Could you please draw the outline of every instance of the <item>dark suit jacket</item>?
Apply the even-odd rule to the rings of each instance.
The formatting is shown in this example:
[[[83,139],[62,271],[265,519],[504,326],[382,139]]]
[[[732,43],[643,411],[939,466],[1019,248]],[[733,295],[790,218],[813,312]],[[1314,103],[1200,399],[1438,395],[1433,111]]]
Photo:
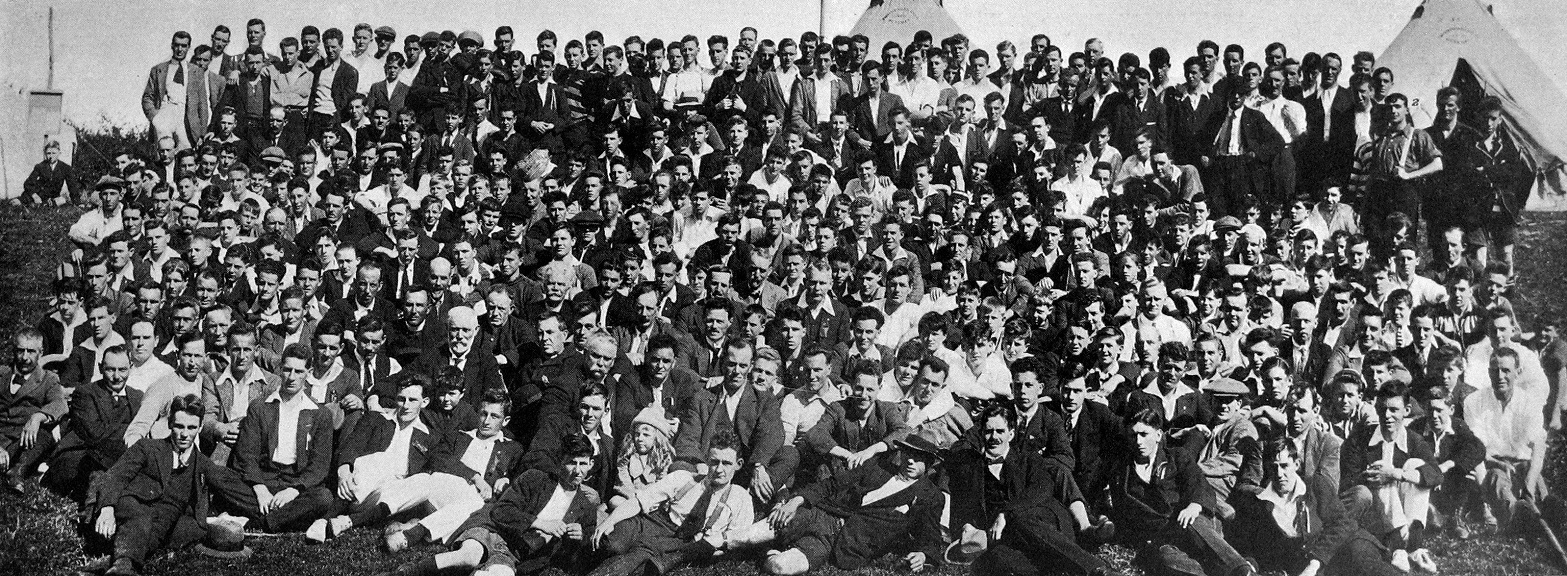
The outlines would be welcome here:
[[[468,353],[462,370],[465,384],[464,401],[477,407],[482,400],[486,392],[493,389],[506,390],[492,351],[473,346]],[[412,369],[426,374],[434,378],[446,367],[451,365],[452,356],[449,345],[425,349],[412,364]]]
[[[738,154],[731,154],[729,149],[716,150],[701,157],[700,179],[704,182],[710,182],[721,173],[729,157],[736,156],[742,168],[740,183],[746,182],[756,170],[760,169],[764,158],[763,150],[759,146],[747,145],[741,148]]]
[[[1347,176],[1352,166],[1356,138],[1354,128],[1354,96],[1350,87],[1342,87],[1337,89],[1330,105],[1331,112],[1325,114],[1321,91],[1302,102],[1307,118],[1307,132],[1302,138],[1316,169],[1324,176]],[[1331,132],[1324,140],[1323,133],[1331,118]]]
[[[1341,483],[1341,457],[1342,441],[1331,432],[1317,427],[1313,427],[1308,430],[1302,453],[1301,476],[1305,478],[1321,477],[1330,482],[1336,493]]]
[[[9,385],[14,375],[14,369],[10,366],[2,366],[0,370],[0,450],[9,449],[19,441],[24,426],[35,412],[47,415],[46,424],[57,422],[67,414],[68,406],[59,378],[53,373],[38,367],[24,378],[21,386],[15,394],[10,393]]]
[[[1355,536],[1360,527],[1344,510],[1334,484],[1319,476],[1299,478],[1306,483],[1306,491],[1300,500],[1301,506],[1297,514],[1304,513],[1304,518],[1297,517],[1297,527],[1303,526],[1305,530],[1289,543],[1294,546],[1303,547],[1308,557],[1328,565],[1345,542]],[[1260,546],[1285,544],[1268,536],[1283,536],[1273,516],[1274,503],[1262,500],[1252,493],[1243,493],[1236,496],[1237,515],[1234,521],[1238,530],[1233,531],[1238,541]]]
[[[918,163],[928,160],[932,154],[929,143],[921,140],[917,135],[912,135],[900,162],[897,162],[895,146],[884,138],[878,138],[872,146],[872,150],[876,157],[878,175],[890,177],[899,189],[913,188],[914,182],[914,166]]]
[[[372,111],[378,106],[384,106],[390,111],[394,118],[396,114],[406,107],[406,101],[409,91],[408,85],[398,81],[392,81],[388,91],[388,82],[384,80],[373,84],[367,96],[367,107]]]
[[[1281,137],[1262,112],[1251,108],[1243,108],[1241,112],[1240,149],[1243,153],[1252,153],[1255,157],[1254,162],[1266,167],[1282,149],[1283,142]],[[1204,132],[1205,156],[1216,157],[1220,154],[1218,142],[1219,135],[1230,112],[1228,108],[1218,107],[1209,118],[1209,128]]]
[[[1168,123],[1165,105],[1161,99],[1149,93],[1140,107],[1130,93],[1119,92],[1112,96],[1117,102],[1110,116],[1112,136],[1111,145],[1129,156],[1136,150],[1135,140],[1137,133],[1144,129],[1150,130],[1155,138],[1155,146],[1169,141]]]
[[[519,465],[524,469],[541,469],[553,472],[562,471],[565,463],[562,448],[564,439],[569,435],[584,433],[577,415],[558,412],[549,412],[542,417],[537,433],[533,435],[528,449],[524,454]],[[601,492],[610,489],[615,479],[618,445],[613,435],[601,433],[597,442],[598,449],[583,484]]]
[[[1371,447],[1370,442],[1373,435],[1380,435],[1379,426],[1362,426],[1350,434],[1344,441],[1341,448],[1341,489],[1366,484],[1364,476],[1365,471],[1370,464],[1380,459],[1381,447]],[[1442,476],[1434,459],[1435,454],[1430,444],[1420,436],[1411,431],[1407,434],[1408,442],[1407,450],[1395,448],[1392,462],[1394,466],[1402,467],[1409,458],[1420,458],[1424,463],[1419,469],[1419,486],[1427,488],[1435,487],[1441,483]]]
[[[338,121],[346,121],[350,115],[349,103],[357,91],[359,72],[355,67],[345,61],[339,61],[336,71],[332,78],[323,78],[321,74],[327,65],[322,58],[312,70],[312,86],[308,106],[309,111],[314,110],[318,96],[317,87],[324,82],[329,83],[333,100],[336,107]]]
[[[130,498],[141,504],[149,506],[161,500],[169,493],[175,450],[171,439],[144,438],[128,449],[125,453],[105,474],[98,489],[98,502],[100,506],[114,506],[124,498]],[[209,493],[217,493],[242,509],[255,508],[254,492],[238,480],[238,476],[233,471],[221,468],[199,450],[193,449],[188,461],[196,477],[189,500],[191,508],[186,509],[188,515],[184,517],[200,526],[206,526]]]
[[[71,416],[55,451],[55,458],[67,453],[81,452],[101,469],[109,469],[126,449],[122,438],[140,406],[145,393],[128,387],[124,389],[125,400],[116,408],[113,392],[108,389],[106,381],[100,380],[89,385],[77,387],[71,394],[69,412]]]
[[[689,465],[705,462],[707,449],[715,432],[726,427],[735,433],[740,445],[740,455],[749,463],[768,464],[782,445],[783,435],[782,422],[779,412],[780,402],[775,398],[761,396],[751,386],[742,386],[739,392],[741,397],[734,420],[730,419],[719,399],[718,388],[699,390],[680,416],[680,425],[674,441],[677,462]]]
[[[518,114],[518,129],[535,148],[543,148],[552,152],[560,151],[562,147],[561,135],[564,131],[569,112],[565,92],[558,83],[550,82],[546,99],[540,100],[538,82],[531,82],[521,87],[521,108]],[[555,125],[551,130],[541,132],[533,129],[531,122],[543,122]]]
[[[1134,533],[1157,533],[1173,523],[1178,512],[1190,503],[1197,503],[1210,513],[1217,510],[1216,495],[1206,479],[1195,457],[1181,449],[1161,446],[1153,460],[1153,473],[1151,481],[1146,483],[1136,474],[1130,453],[1109,472],[1111,497],[1115,505],[1111,510],[1111,516],[1118,526]]]
[[[1434,448],[1434,462],[1438,467],[1441,463],[1451,460],[1455,465],[1446,473],[1447,479],[1461,479],[1485,460],[1486,448],[1473,434],[1463,419],[1455,417],[1452,422],[1452,432],[1443,436],[1441,443],[1437,444],[1432,423],[1429,416],[1412,421],[1409,426],[1410,434],[1417,435]]]
[[[1210,94],[1202,94],[1197,97],[1198,103],[1195,108],[1182,95],[1172,90],[1166,91],[1163,98],[1168,126],[1168,140],[1173,159],[1179,164],[1197,165],[1213,142],[1203,140],[1211,118],[1221,105],[1214,100]]]
[[[241,425],[239,438],[233,451],[232,464],[242,475],[246,483],[253,485],[265,485],[274,493],[290,487],[302,492],[323,486],[332,468],[333,452],[333,423],[330,411],[320,407],[301,411],[294,439],[279,439],[279,403],[262,398],[252,403]],[[294,441],[296,448],[296,462],[291,465],[276,464],[271,455],[280,441]]]
[[[1117,416],[1105,405],[1095,402],[1085,402],[1075,428],[1063,415],[1063,423],[1066,427],[1072,453],[1075,457],[1073,477],[1090,505],[1097,504],[1095,497],[1107,489],[1109,465],[1114,458],[1109,455],[1134,449],[1128,444],[1122,419]]]
[[[861,425],[859,421],[850,416],[852,400],[842,400],[828,406],[817,423],[803,438],[804,445],[817,454],[826,457],[835,448],[841,447],[852,452],[857,452],[878,443],[886,443],[889,448],[909,434],[907,405],[876,400],[865,416],[865,424]],[[846,468],[834,461],[833,472],[837,473]]]
[[[359,457],[388,450],[399,424],[390,418],[379,415],[361,419],[355,428],[341,440],[334,454],[335,466],[353,465]],[[409,443],[407,467],[408,474],[412,474],[425,469],[431,453],[440,439],[436,434],[414,429]],[[462,476],[466,479],[472,476]]]
[[[1010,450],[1003,462],[1000,481],[1005,494],[1005,503],[995,508],[986,499],[986,485],[991,474],[983,449],[955,446],[948,456],[945,466],[951,496],[950,525],[955,531],[965,525],[988,530],[999,514],[1006,514],[1008,522],[1041,523],[1045,528],[1068,534],[1072,533],[1072,516],[1067,510],[1066,487],[1057,483],[1042,455],[1022,450]]]
[[[540,572],[551,563],[551,555],[537,553],[548,545],[532,527],[538,515],[549,502],[560,482],[550,474],[540,470],[528,470],[519,475],[500,496],[472,515],[455,533],[460,534],[471,528],[485,528],[500,536],[520,561],[516,568],[519,573],[529,574]],[[563,518],[565,524],[579,524],[584,535],[592,534],[596,527],[599,492],[584,484],[576,493]]]
[[[512,478],[522,471],[521,465],[524,448],[521,443],[508,439],[502,440],[497,443],[484,470],[475,470],[470,468],[461,461],[474,437],[464,431],[448,435],[430,455],[426,470],[445,473],[468,480],[477,475],[482,475],[485,481],[492,486],[501,478]]]
[[[894,109],[905,106],[900,96],[882,91],[875,110],[871,110],[871,104],[868,94],[860,94],[848,97],[844,102],[840,104],[840,108],[848,111],[851,128],[864,138],[872,142],[879,142],[888,136],[892,129],[891,113]],[[849,88],[844,86],[845,91]]]
[[[874,461],[837,474],[826,480],[814,484],[799,493],[808,505],[843,521],[842,527],[832,539],[830,560],[833,566],[843,570],[859,570],[911,540],[913,549],[924,553],[927,559],[940,558],[944,540],[940,520],[945,498],[929,477],[922,478],[907,488],[869,504],[862,504],[866,495],[887,483],[898,472],[886,461]]]

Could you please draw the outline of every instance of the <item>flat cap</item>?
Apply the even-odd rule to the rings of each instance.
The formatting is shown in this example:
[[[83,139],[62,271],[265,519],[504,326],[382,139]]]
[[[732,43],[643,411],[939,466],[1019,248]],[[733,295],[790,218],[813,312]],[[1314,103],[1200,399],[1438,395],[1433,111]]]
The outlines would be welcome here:
[[[478,32],[471,30],[464,30],[457,38],[457,43],[460,45],[471,43],[475,45],[483,45],[483,38]]]
[[[1251,391],[1245,384],[1237,380],[1226,377],[1218,377],[1209,382],[1204,390],[1210,394],[1216,396],[1242,396],[1247,394]]]
[[[282,161],[287,159],[287,155],[282,148],[275,146],[271,146],[264,149],[260,155],[262,160],[267,161]]]
[[[392,27],[383,25],[375,28],[374,33],[376,37],[385,37],[393,39],[397,38],[397,33]]]

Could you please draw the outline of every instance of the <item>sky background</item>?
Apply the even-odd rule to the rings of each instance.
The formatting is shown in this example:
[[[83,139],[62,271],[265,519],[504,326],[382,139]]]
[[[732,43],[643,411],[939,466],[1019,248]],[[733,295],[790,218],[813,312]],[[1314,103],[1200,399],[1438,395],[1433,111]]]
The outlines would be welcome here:
[[[145,126],[139,103],[148,68],[167,57],[171,33],[185,28],[202,44],[220,22],[236,30],[231,51],[242,44],[245,20],[256,15],[268,21],[268,50],[307,24],[351,30],[356,22],[393,26],[402,35],[429,30],[477,30],[488,40],[496,25],[509,24],[518,31],[518,46],[531,56],[533,36],[544,27],[564,38],[579,37],[596,28],[614,43],[634,33],[644,38],[723,34],[735,37],[742,26],[754,25],[764,38],[792,37],[820,27],[823,4],[814,0],[565,0],[384,0],[373,2],[266,0],[231,2],[185,0],[72,0],[44,1],[0,0],[0,86],[11,95],[47,86],[47,12],[55,8],[55,88],[64,92],[65,118],[84,126],[106,121],[129,126]],[[1308,51],[1382,51],[1402,29],[1420,0],[1100,0],[1069,3],[1034,0],[947,0],[946,8],[977,47],[993,48],[1003,38],[1025,46],[1030,35],[1042,31],[1072,52],[1090,37],[1104,38],[1110,56],[1129,51],[1144,55],[1155,46],[1166,46],[1178,61],[1192,54],[1199,39],[1241,44],[1255,57],[1269,41],[1284,41],[1296,58]],[[1561,13],[1561,0],[1496,0],[1493,13],[1559,86],[1567,86],[1567,42],[1567,17]],[[826,0],[826,33],[847,33],[868,3],[863,0]]]

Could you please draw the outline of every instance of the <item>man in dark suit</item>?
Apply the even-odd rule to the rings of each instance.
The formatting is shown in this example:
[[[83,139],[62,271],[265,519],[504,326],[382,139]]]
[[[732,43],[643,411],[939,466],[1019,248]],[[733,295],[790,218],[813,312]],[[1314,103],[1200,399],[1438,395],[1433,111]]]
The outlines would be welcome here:
[[[951,524],[957,534],[983,529],[991,536],[988,548],[975,565],[975,571],[982,574],[1028,572],[1063,562],[1071,566],[1075,574],[1103,574],[1109,569],[1105,561],[1087,552],[1077,544],[1074,527],[1075,510],[1069,511],[1067,506],[1082,507],[1081,495],[1069,484],[1059,484],[1044,457],[1015,443],[1015,437],[1019,431],[1016,412],[1009,406],[997,405],[986,409],[979,419],[983,440],[980,446],[961,442],[953,448],[948,469],[951,494]]]
[[[1302,150],[1305,161],[1300,164],[1302,178],[1299,190],[1315,190],[1317,183],[1329,179],[1346,179],[1352,166],[1356,139],[1355,128],[1355,98],[1351,89],[1338,85],[1343,62],[1337,54],[1329,53],[1321,58],[1320,87],[1302,103],[1307,115],[1307,133],[1303,135]]]
[[[1125,431],[1121,420],[1103,403],[1087,401],[1087,380],[1080,377],[1066,380],[1062,385],[1060,406],[1075,463],[1072,476],[1084,498],[1084,503],[1095,513],[1106,513],[1108,504],[1106,498],[1109,480],[1108,467],[1112,454],[1129,449],[1125,444]]]
[[[939,522],[945,498],[930,478],[931,469],[941,460],[937,446],[922,437],[912,436],[896,442],[896,457],[869,461],[812,485],[775,509],[770,516],[747,531],[753,543],[772,542],[772,547],[784,550],[763,560],[762,571],[779,576],[797,576],[828,565],[848,571],[863,569],[890,552],[906,551],[899,564],[913,571],[937,564],[944,539]]]
[[[1203,86],[1202,64],[1199,57],[1193,56],[1184,62],[1185,83],[1164,93],[1164,104],[1168,121],[1168,145],[1176,164],[1199,166],[1202,157],[1211,143],[1204,140],[1211,117],[1216,112],[1216,105],[1211,94]]]
[[[783,432],[779,401],[774,397],[762,395],[747,383],[756,346],[748,340],[732,340],[726,345],[723,382],[717,387],[699,391],[680,416],[681,425],[674,440],[677,467],[700,470],[706,466],[702,461],[713,436],[718,430],[731,430],[740,442],[741,454],[751,468],[740,476],[760,502],[770,501],[778,489],[788,485],[798,462],[797,452],[782,450]]]
[[[408,576],[433,576],[452,569],[471,571],[476,568],[496,567],[495,571],[530,576],[554,566],[573,571],[581,558],[583,539],[595,533],[600,499],[598,492],[584,483],[593,462],[594,448],[583,435],[573,434],[562,439],[562,466],[550,470],[530,469],[519,475],[496,500],[467,519],[457,530],[452,549],[418,561],[402,565],[387,575]],[[563,506],[549,506],[558,493],[570,499]]]
[[[752,124],[760,125],[766,101],[766,97],[761,84],[750,66],[753,51],[743,46],[737,46],[732,52],[732,66],[714,78],[706,94],[705,106],[708,111],[708,117],[716,124],[725,126],[732,118],[739,117]]]
[[[1161,410],[1144,408],[1127,418],[1135,451],[1109,471],[1113,506],[1111,515],[1123,540],[1141,544],[1140,556],[1153,568],[1175,573],[1204,574],[1204,568],[1195,558],[1216,559],[1220,574],[1235,574],[1247,569],[1247,562],[1225,539],[1217,517],[1217,503],[1212,486],[1206,480],[1196,458],[1183,449],[1165,446],[1166,423]]]
[[[384,106],[394,118],[407,107],[407,100],[410,89],[408,85],[398,80],[404,68],[405,58],[401,53],[392,52],[387,55],[384,67],[386,78],[371,85],[367,98],[366,105],[371,111]],[[366,74],[370,71],[360,71]]]
[[[1216,216],[1234,215],[1238,218],[1245,215],[1234,213],[1243,197],[1249,195],[1266,199],[1271,189],[1271,167],[1274,156],[1283,150],[1283,139],[1261,111],[1244,106],[1246,95],[1236,90],[1228,94],[1227,109],[1210,117],[1209,127],[1204,136],[1206,146],[1201,165],[1207,167],[1205,184],[1211,211]]]
[[[41,333],[31,328],[23,328],[15,334],[12,359],[9,365],[0,367],[0,480],[5,488],[21,492],[21,479],[27,477],[54,446],[53,428],[67,413],[68,405],[58,377],[52,372],[40,368],[38,362],[42,352],[44,339]]]
[[[912,130],[910,122],[910,112],[900,106],[889,113],[888,121],[892,126],[891,132],[884,138],[879,138],[871,145],[877,161],[877,173],[889,177],[899,189],[912,189],[915,183],[914,168],[930,157],[931,151],[928,141],[921,140]]]
[[[124,345],[114,345],[104,351],[99,365],[100,379],[75,389],[71,395],[69,411],[71,417],[51,459],[43,480],[43,484],[80,502],[87,495],[92,474],[108,470],[125,451],[124,435],[141,404],[144,392],[125,386],[131,365],[128,353]]]
[[[564,151],[562,137],[565,130],[569,111],[565,91],[554,79],[555,56],[546,50],[535,57],[535,66],[539,71],[537,78],[521,87],[521,108],[519,112],[519,129],[531,147],[544,149],[557,156]]]
[[[1343,508],[1334,485],[1321,476],[1307,477],[1299,474],[1301,454],[1294,443],[1278,442],[1269,446],[1270,480],[1260,493],[1239,493],[1236,502],[1238,512],[1230,533],[1237,548],[1255,558],[1263,569],[1282,569],[1290,573],[1315,573],[1318,569],[1330,574],[1360,574],[1382,576],[1396,576],[1404,573],[1382,559],[1383,548],[1372,535],[1361,529]],[[1279,507],[1293,507],[1295,511],[1292,516],[1280,516]]]
[[[203,539],[208,533],[209,494],[238,510],[253,511],[257,509],[256,495],[240,479],[235,471],[219,466],[195,448],[204,409],[196,395],[175,398],[169,409],[169,437],[160,439],[146,438],[136,443],[105,473],[97,495],[99,507],[93,530],[114,543],[112,566],[105,574],[120,576],[137,574],[150,554],[161,548],[180,548]]]
[[[492,350],[478,350],[474,344],[478,329],[478,317],[471,308],[461,306],[452,308],[448,314],[447,323],[448,331],[445,345],[427,349],[412,363],[412,369],[436,378],[442,368],[453,365],[463,370],[466,386],[463,397],[470,403],[476,405],[490,389],[506,390]]]
[[[447,114],[452,111],[461,117],[465,103],[463,72],[450,62],[449,53],[452,45],[441,36],[452,35],[451,42],[455,42],[455,35],[448,32],[442,35],[428,34],[419,42],[425,51],[426,57],[419,67],[419,72],[410,86],[407,101],[408,107],[416,112],[418,124],[433,133],[447,130],[446,122]]]
[[[842,109],[848,112],[851,124],[858,140],[863,144],[873,145],[886,138],[896,129],[895,111],[905,108],[901,97],[887,92],[884,88],[883,78],[886,72],[877,61],[865,62],[859,73],[863,74],[865,91],[860,94],[849,97],[841,105]]]
[[[258,503],[258,524],[270,533],[303,529],[330,510],[333,496],[327,487],[326,480],[332,465],[334,432],[331,413],[311,400],[305,391],[309,350],[304,345],[294,344],[285,349],[280,366],[281,383],[275,392],[250,404],[246,418],[241,422],[239,438],[232,455],[234,466],[254,492]]]
[[[1137,150],[1136,139],[1139,133],[1146,130],[1156,138],[1154,142],[1156,146],[1169,140],[1169,126],[1164,102],[1154,95],[1151,86],[1151,75],[1146,68],[1137,68],[1134,73],[1135,81],[1130,87],[1130,92],[1118,92],[1116,98],[1117,102],[1110,117],[1112,136],[1111,145],[1129,157]]]
[[[1333,348],[1319,338],[1313,337],[1318,317],[1318,310],[1316,305],[1309,301],[1301,301],[1292,305],[1289,312],[1289,322],[1293,329],[1290,337],[1285,339],[1280,346],[1279,356],[1287,360],[1292,370],[1291,377],[1293,381],[1315,383],[1322,382],[1328,359],[1332,356]]]
[[[311,134],[318,134],[325,130],[349,119],[350,111],[350,102],[356,94],[360,72],[341,58],[343,37],[341,30],[333,28],[325,31],[322,36],[324,57],[311,68],[312,79],[307,108]],[[320,98],[324,89],[328,99]]]
[[[761,167],[765,152],[758,146],[749,143],[749,126],[744,118],[732,117],[722,125],[725,148],[702,155],[699,176],[702,182],[711,182],[721,174],[729,163],[734,162],[739,164],[741,168],[739,182],[743,183],[749,180],[752,174]]]
[[[849,397],[829,405],[817,422],[797,444],[822,461],[823,470],[816,471],[819,478],[825,478],[878,461],[881,454],[893,448],[910,434],[907,405],[877,399],[884,377],[878,367],[862,365],[851,373]]]
[[[1442,471],[1442,483],[1432,490],[1432,508],[1433,528],[1441,527],[1460,539],[1467,539],[1470,530],[1462,526],[1463,509],[1480,487],[1469,476],[1474,469],[1485,461],[1486,447],[1471,431],[1463,418],[1454,418],[1454,408],[1449,399],[1450,391],[1446,385],[1437,385],[1422,391],[1420,401],[1426,415],[1409,424],[1409,433],[1424,440],[1433,447],[1437,468]]]
[[[1316,388],[1303,386],[1292,389],[1286,400],[1285,407],[1287,426],[1284,430],[1286,439],[1298,448],[1299,466],[1296,473],[1308,481],[1320,477],[1329,482],[1336,494],[1341,485],[1340,470],[1342,440],[1321,425],[1320,398]]]
[[[784,310],[795,309],[804,321],[805,334],[800,350],[808,350],[814,347],[831,349],[839,343],[849,341],[851,325],[848,308],[832,296],[833,281],[832,272],[825,261],[818,261],[807,268],[804,294],[798,298],[787,300],[779,305],[779,316]],[[782,327],[774,325],[775,332]]]
[[[841,186],[856,176],[856,161],[870,149],[852,134],[849,112],[840,109],[832,112],[821,133],[820,141],[813,150],[825,160],[832,171],[833,176]]]
[[[1049,136],[1061,146],[1073,143],[1082,143],[1078,140],[1077,111],[1078,105],[1074,96],[1078,91],[1078,85],[1084,78],[1074,69],[1068,68],[1061,71],[1060,88],[1057,96],[1046,98],[1036,105],[1036,110],[1047,118],[1050,127]]]

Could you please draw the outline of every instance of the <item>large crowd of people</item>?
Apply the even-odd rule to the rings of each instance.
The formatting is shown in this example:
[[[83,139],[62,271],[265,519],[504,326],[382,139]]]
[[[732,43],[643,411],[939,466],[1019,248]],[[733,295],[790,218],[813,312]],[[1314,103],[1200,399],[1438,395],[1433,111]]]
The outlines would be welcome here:
[[[85,182],[48,146],[22,200],[82,206],[44,318],[26,320],[0,373],[0,465],[7,489],[31,490],[31,479],[80,503],[85,534],[112,544],[108,574],[137,574],[156,550],[190,545],[225,554],[209,517],[243,518],[247,529],[330,540],[350,530],[383,530],[388,551],[432,542],[439,551],[394,573],[535,574],[548,567],[595,576],[640,576],[732,556],[785,576],[827,567],[971,565],[976,574],[1114,573],[1099,548],[1119,542],[1156,574],[1394,574],[1438,569],[1429,538],[1522,530],[1564,512],[1543,481],[1547,435],[1561,427],[1567,349],[1549,318],[1520,318],[1513,305],[1515,230],[1535,172],[1495,100],[1444,89],[1406,96],[1369,52],[1294,55],[1277,42],[1250,61],[1244,47],[1204,41],[1184,60],[1163,48],[1113,59],[1099,38],[1075,51],[1043,35],[986,50],[961,35],[873,45],[863,36],[762,39],[753,27],[728,36],[566,40],[545,29],[525,51],[511,29],[400,35],[389,27],[306,28],[277,43],[255,18],[240,49],[221,25],[202,46],[181,30],[142,91],[149,142],[118,153],[112,173]],[[1438,113],[1417,129],[1410,102],[1434,97]]]

